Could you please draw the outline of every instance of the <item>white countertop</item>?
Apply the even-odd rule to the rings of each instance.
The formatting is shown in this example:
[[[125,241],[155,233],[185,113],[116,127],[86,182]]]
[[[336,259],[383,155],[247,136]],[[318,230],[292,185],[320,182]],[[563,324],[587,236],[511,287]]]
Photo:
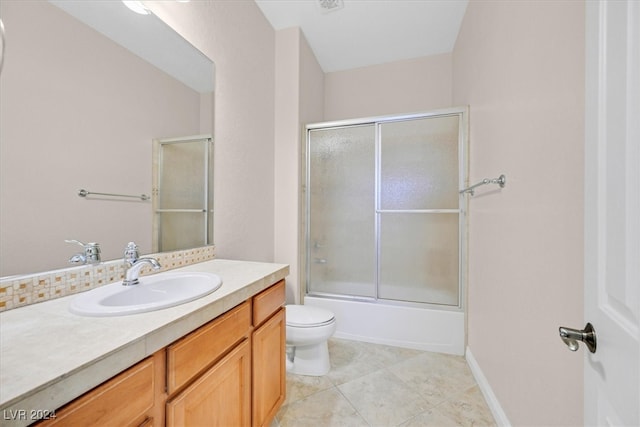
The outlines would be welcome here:
[[[115,317],[82,317],[69,312],[68,307],[73,295],[0,313],[0,425],[12,426],[27,425],[35,420],[29,418],[30,411],[54,410],[242,302],[289,275],[288,265],[279,264],[223,260],[212,260],[171,271],[198,271],[216,273],[222,278],[223,284],[218,290],[197,300],[177,306],[147,313]],[[20,410],[25,410],[26,419],[22,420]]]

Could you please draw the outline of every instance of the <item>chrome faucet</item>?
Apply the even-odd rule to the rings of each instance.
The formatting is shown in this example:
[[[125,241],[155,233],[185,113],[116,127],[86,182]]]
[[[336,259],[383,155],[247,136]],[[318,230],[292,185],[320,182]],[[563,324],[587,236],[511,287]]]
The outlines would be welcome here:
[[[122,285],[125,286],[139,285],[139,274],[141,270],[145,264],[150,264],[154,270],[159,270],[161,267],[160,263],[154,258],[148,257],[144,257],[136,260],[131,267],[127,269]]]
[[[139,258],[138,246],[133,242],[129,242],[125,250],[124,257],[125,265],[127,269],[125,273],[125,278],[122,284],[124,286],[139,285],[139,275],[142,268],[147,264],[151,265],[154,270],[159,270],[161,267],[160,263],[154,258],[148,257]]]
[[[66,244],[67,243],[77,244],[83,247],[83,253],[74,254],[69,260],[70,263],[75,264],[99,264],[101,261],[101,254],[100,245],[94,242],[88,243],[83,243],[77,240],[65,240]]]

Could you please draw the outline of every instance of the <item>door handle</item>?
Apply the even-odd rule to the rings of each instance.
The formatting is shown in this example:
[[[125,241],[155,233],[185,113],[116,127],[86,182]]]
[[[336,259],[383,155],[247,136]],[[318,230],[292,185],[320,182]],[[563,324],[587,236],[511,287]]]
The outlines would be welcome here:
[[[573,328],[559,327],[559,336],[571,351],[576,351],[579,347],[578,341],[582,341],[587,347],[591,353],[595,353],[597,346],[596,334],[593,326],[588,322],[583,330],[571,329]]]

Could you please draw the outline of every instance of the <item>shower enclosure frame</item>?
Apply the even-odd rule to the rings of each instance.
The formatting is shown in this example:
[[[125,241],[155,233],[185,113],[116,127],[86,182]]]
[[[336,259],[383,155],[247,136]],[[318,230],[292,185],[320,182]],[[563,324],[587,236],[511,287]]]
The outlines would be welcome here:
[[[381,129],[382,124],[428,118],[458,116],[458,190],[468,186],[469,150],[468,119],[469,108],[465,106],[406,114],[381,116],[308,124],[305,128],[304,142],[303,198],[302,203],[303,233],[302,246],[304,250],[300,265],[301,301],[306,297],[335,299],[378,304],[426,308],[449,311],[464,312],[466,305],[467,261],[467,223],[468,199],[465,194],[458,193],[458,209],[450,209],[385,210],[380,207],[381,168]],[[310,216],[311,194],[311,157],[310,153],[311,131],[318,130],[368,125],[375,125],[375,213],[374,217],[375,249],[375,270],[374,274],[375,296],[371,297],[323,292],[309,292],[311,256]],[[379,298],[380,274],[380,218],[383,213],[458,213],[458,301],[456,305],[452,305],[428,302],[418,302]]]

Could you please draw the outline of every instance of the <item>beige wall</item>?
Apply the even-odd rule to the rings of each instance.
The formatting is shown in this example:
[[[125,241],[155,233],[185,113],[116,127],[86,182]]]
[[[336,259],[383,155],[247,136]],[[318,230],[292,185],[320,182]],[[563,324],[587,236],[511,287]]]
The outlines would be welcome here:
[[[437,55],[337,72],[327,73],[325,77],[325,97],[324,120],[335,120],[424,111],[451,106],[452,54]]]
[[[214,226],[217,257],[272,262],[274,255],[274,162],[275,150],[274,139],[275,119],[275,32],[253,1],[220,1],[183,3],[162,1],[144,1],[158,15],[216,63],[216,84],[214,130],[215,161],[214,166],[215,217]]]
[[[274,259],[279,262],[290,264],[290,274],[287,278],[286,297],[288,302],[297,302],[296,288],[297,278],[297,227],[298,221],[297,198],[298,191],[299,115],[300,104],[299,99],[300,60],[299,49],[301,34],[298,27],[276,31],[276,102],[275,125],[275,177],[274,254]]]
[[[558,337],[558,325],[583,325],[583,217],[584,3],[577,1],[519,1],[515,2],[471,0],[453,53],[453,103],[470,105],[471,181],[506,173],[507,185],[502,191],[493,191],[470,198],[468,344],[512,425],[582,425],[583,355],[569,352]]]
[[[276,31],[276,81],[275,182],[274,261],[290,264],[290,274],[287,280],[287,302],[300,302],[299,282],[300,266],[299,230],[302,196],[299,192],[300,184],[300,172],[304,154],[302,137],[305,123],[322,121],[324,75],[304,36],[298,27]]]

